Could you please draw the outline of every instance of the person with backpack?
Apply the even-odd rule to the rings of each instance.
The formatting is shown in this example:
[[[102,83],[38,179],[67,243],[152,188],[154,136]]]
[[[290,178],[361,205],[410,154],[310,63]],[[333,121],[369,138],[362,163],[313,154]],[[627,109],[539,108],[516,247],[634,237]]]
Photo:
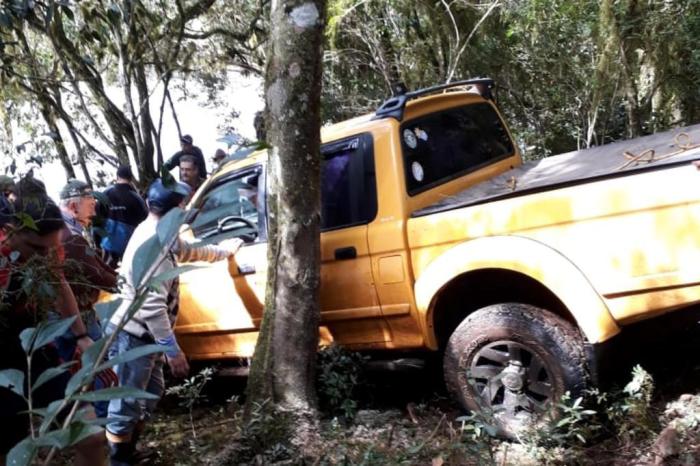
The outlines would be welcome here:
[[[103,251],[105,262],[114,269],[120,263],[128,242],[135,229],[147,216],[148,212],[144,201],[133,186],[134,176],[129,166],[120,166],[117,171],[116,183],[103,192],[109,201],[109,211],[105,226],[105,235],[101,241],[100,246]]]

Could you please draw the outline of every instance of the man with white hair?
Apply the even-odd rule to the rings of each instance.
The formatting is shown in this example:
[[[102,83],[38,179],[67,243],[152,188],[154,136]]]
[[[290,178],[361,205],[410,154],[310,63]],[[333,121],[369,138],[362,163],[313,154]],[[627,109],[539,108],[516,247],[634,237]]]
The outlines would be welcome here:
[[[64,272],[75,297],[84,320],[87,331],[84,335],[75,335],[69,331],[57,338],[56,343],[60,356],[65,360],[77,359],[76,349],[78,340],[88,337],[95,341],[102,337],[101,327],[93,307],[98,299],[100,290],[112,290],[116,288],[117,274],[101,260],[95,247],[89,227],[95,212],[96,200],[89,185],[82,181],[72,178],[60,192],[60,207],[65,226],[61,231],[60,238],[65,255]],[[116,385],[116,375],[109,371],[98,376],[96,389]],[[107,413],[107,402],[97,402],[95,406],[98,417],[105,417]]]

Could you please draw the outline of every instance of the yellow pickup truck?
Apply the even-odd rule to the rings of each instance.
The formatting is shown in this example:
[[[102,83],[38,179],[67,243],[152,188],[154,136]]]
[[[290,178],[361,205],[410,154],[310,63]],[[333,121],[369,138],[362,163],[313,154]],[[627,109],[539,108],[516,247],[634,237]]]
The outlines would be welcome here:
[[[576,397],[590,383],[596,346],[613,338],[628,324],[700,302],[700,175],[690,162],[700,157],[700,125],[679,130],[525,163],[492,98],[493,80],[476,79],[406,93],[389,98],[376,112],[322,129],[321,340],[360,350],[414,350],[444,353],[444,373],[448,388],[466,409],[492,412],[503,434],[514,435],[521,426],[548,411],[567,389]],[[197,192],[190,205],[199,210],[191,226],[194,240],[213,241],[238,235],[248,242],[230,262],[211,264],[182,275],[180,315],[176,330],[180,344],[191,359],[208,360],[251,357],[262,316],[266,276],[266,153],[227,162]]]

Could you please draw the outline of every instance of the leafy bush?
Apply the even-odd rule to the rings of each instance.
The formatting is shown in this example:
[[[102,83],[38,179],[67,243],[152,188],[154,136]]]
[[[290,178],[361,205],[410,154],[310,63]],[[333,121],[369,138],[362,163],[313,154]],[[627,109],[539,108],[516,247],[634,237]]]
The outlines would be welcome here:
[[[654,389],[654,382],[652,376],[637,364],[632,371],[632,379],[620,393],[607,394],[594,390],[590,393],[595,396],[595,400],[610,421],[615,435],[626,441],[637,440],[648,436],[655,432],[659,426],[651,406],[652,397]]]
[[[317,390],[322,411],[332,415],[339,415],[347,419],[352,418],[357,410],[357,391],[363,380],[363,371],[367,358],[358,353],[352,352],[335,345],[331,345],[322,349],[319,353],[317,364]]]
[[[585,445],[599,430],[601,426],[597,421],[595,410],[585,409],[582,396],[572,401],[570,393],[566,392],[557,404],[556,415],[544,419],[544,421],[525,429],[519,437],[529,455],[541,463],[566,462],[564,463],[576,462],[582,451],[581,447]]]
[[[207,383],[211,380],[214,373],[214,369],[210,367],[206,367],[193,377],[188,378],[181,384],[170,387],[166,390],[166,394],[177,396],[180,401],[180,405],[188,410],[189,419],[193,438],[197,438],[196,430],[194,425],[193,412],[194,407],[199,403],[206,400],[206,396],[202,393]]]

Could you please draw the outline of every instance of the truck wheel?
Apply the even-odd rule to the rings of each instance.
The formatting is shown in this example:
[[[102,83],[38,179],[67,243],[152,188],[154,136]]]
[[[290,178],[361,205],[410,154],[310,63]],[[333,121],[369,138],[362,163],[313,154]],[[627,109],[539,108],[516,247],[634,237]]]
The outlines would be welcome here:
[[[551,312],[528,305],[509,303],[485,307],[468,316],[451,335],[444,355],[444,371],[447,387],[463,407],[474,412],[481,412],[488,422],[493,422],[501,436],[515,439],[524,427],[535,426],[550,416],[556,416],[556,405],[567,390],[574,399],[582,394],[589,380],[582,336],[571,324]]]

